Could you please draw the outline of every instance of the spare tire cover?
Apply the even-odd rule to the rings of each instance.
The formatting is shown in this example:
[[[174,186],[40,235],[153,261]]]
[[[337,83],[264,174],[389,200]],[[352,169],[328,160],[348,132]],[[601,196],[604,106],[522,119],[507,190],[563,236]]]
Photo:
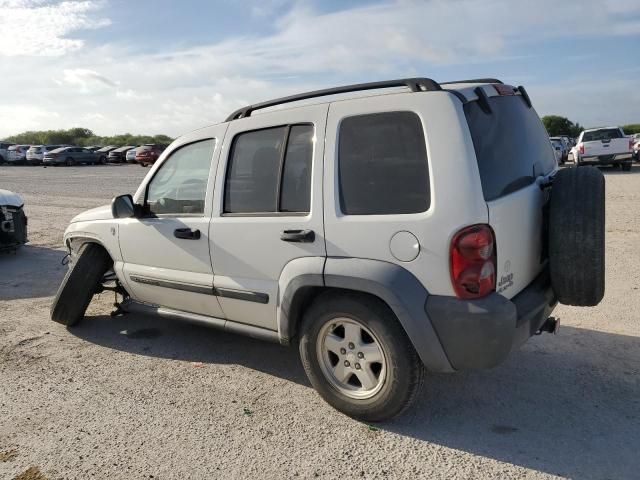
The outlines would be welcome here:
[[[580,306],[595,306],[603,299],[605,284],[605,188],[604,175],[595,167],[575,167],[561,170],[554,177],[550,201],[549,222],[549,260],[551,283],[559,302],[569,305]]]

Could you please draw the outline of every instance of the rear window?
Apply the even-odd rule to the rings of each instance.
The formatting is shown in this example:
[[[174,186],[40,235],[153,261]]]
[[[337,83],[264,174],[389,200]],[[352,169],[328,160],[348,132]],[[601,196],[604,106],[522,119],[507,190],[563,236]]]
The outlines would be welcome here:
[[[476,101],[465,104],[464,109],[474,146],[480,174],[484,197],[488,201],[501,197],[534,183],[536,176],[551,172],[556,167],[556,160],[546,131],[535,110],[527,107],[520,95],[491,97],[488,99],[493,113],[484,113]]]
[[[622,134],[619,129],[611,128],[606,129],[602,129],[584,132],[582,142],[596,141],[605,140],[609,140],[618,138],[622,138]]]

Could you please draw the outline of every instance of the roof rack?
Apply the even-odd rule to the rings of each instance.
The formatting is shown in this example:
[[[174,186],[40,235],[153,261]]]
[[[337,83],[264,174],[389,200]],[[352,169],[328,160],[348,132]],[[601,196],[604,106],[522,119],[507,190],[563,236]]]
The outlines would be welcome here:
[[[275,99],[243,107],[233,112],[225,121],[230,121],[242,118],[249,117],[253,111],[287,103],[330,95],[369,90],[404,86],[409,88],[412,92],[431,91],[438,91],[442,90],[439,84],[433,80],[428,78],[408,78],[394,80],[375,82],[356,84],[308,92]]]
[[[493,78],[481,78],[477,79],[471,79],[452,81],[445,82],[441,82],[440,85],[456,84],[463,83],[493,83],[504,84],[501,80]]]

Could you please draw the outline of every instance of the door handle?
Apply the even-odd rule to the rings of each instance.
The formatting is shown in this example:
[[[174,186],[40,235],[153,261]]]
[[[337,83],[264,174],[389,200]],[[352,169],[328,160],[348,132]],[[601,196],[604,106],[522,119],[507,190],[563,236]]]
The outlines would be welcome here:
[[[315,234],[313,230],[284,230],[281,235],[281,240],[289,242],[306,243],[310,243],[314,242],[315,238]]]
[[[183,239],[197,240],[200,239],[201,235],[200,231],[198,229],[194,230],[187,228],[179,228],[174,230],[174,235],[176,238]]]

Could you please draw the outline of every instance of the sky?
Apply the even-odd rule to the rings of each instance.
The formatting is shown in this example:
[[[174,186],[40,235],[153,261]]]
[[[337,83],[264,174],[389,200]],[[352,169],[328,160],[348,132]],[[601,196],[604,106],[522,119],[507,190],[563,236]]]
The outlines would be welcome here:
[[[539,114],[559,114],[587,126],[640,123],[640,0],[394,0],[387,1],[287,0],[0,0],[0,138],[28,130],[88,127],[101,136],[121,133],[178,135],[222,120],[239,106],[297,92],[352,83],[419,76],[441,81],[483,77],[501,78],[506,84],[525,85]]]

